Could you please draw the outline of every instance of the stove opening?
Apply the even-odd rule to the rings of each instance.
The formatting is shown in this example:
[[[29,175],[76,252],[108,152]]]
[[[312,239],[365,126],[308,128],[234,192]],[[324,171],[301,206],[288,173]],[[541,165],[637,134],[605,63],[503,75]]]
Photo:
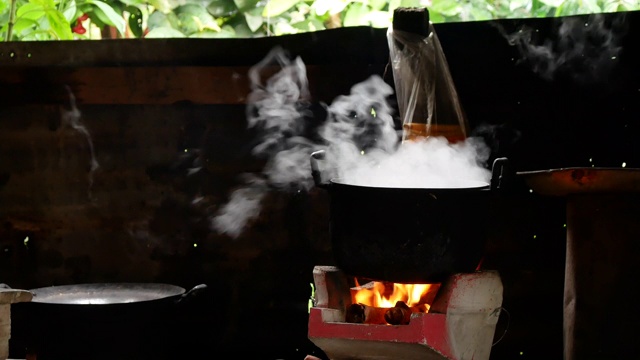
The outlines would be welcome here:
[[[345,322],[352,323],[399,325],[408,325],[413,313],[428,313],[441,284],[406,284],[376,281],[369,281],[361,286],[357,278],[354,279],[355,286],[350,288],[351,303],[345,310]]]

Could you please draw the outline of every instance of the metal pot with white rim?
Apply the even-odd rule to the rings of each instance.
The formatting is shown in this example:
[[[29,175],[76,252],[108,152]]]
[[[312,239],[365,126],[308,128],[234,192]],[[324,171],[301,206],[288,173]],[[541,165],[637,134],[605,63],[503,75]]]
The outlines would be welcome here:
[[[347,274],[358,277],[400,283],[436,283],[455,273],[473,272],[477,269],[484,255],[488,229],[489,211],[493,191],[498,190],[507,159],[503,158],[496,159],[493,163],[491,183],[471,181],[460,187],[452,188],[404,188],[364,186],[346,183],[338,179],[324,179],[323,164],[325,152],[321,150],[311,154],[311,168],[316,185],[328,191],[330,202],[330,236],[336,264]]]
[[[165,359],[179,352],[179,340],[187,331],[179,328],[181,312],[207,287],[204,283],[187,290],[175,285],[156,283],[89,283],[45,287],[28,290],[33,294],[32,302],[16,304],[13,310],[13,331],[11,347],[14,357],[36,356],[40,359]]]

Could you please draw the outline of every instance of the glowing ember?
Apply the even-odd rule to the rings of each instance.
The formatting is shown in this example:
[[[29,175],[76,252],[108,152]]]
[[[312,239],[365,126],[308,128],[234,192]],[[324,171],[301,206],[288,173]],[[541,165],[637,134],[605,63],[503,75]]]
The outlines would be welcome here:
[[[439,288],[440,284],[402,284],[398,283],[370,282],[362,286],[359,286],[356,279],[356,287],[351,289],[352,303],[361,304],[374,307],[387,308],[394,307],[398,301],[402,301],[410,307],[426,307],[422,310],[428,311],[430,303],[431,304]]]

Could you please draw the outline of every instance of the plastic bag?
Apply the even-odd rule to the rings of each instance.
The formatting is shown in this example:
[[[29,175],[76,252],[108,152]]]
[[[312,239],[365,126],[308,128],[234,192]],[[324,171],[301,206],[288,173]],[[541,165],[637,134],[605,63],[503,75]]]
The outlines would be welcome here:
[[[401,24],[397,18],[404,9],[398,8],[394,14],[394,25],[390,26],[387,32],[391,62],[399,110],[403,123],[403,141],[424,138],[431,136],[445,136],[451,143],[466,139],[468,132],[468,126],[465,114],[460,103],[454,83],[449,71],[448,65],[432,23],[428,22],[428,12],[427,16],[427,24],[422,24],[423,34],[411,31],[405,31],[400,28],[399,23],[405,29],[419,29],[421,24],[410,24],[409,21],[417,21],[415,16],[406,18],[407,22]],[[427,12],[426,9],[416,9]]]

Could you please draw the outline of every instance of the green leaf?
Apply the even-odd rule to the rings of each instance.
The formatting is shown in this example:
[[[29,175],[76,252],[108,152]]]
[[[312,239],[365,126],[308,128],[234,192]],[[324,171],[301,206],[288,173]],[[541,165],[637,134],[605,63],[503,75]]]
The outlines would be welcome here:
[[[235,37],[251,37],[254,35],[253,32],[244,21],[239,21],[238,23],[233,26]]]
[[[228,28],[221,30],[223,31],[216,32],[206,31],[199,33],[195,34],[189,38],[236,38],[238,37],[232,28],[226,27]]]
[[[176,29],[179,27],[179,21],[175,13],[171,12],[166,14],[158,11],[154,11],[149,17],[147,21],[147,25],[150,30],[163,27],[168,27]]]
[[[233,32],[234,36],[239,38],[244,37],[253,37],[254,35],[253,31],[249,27],[243,16],[237,16],[232,18],[227,21],[225,25],[221,30],[222,31]],[[253,15],[257,14],[254,11]]]
[[[368,7],[360,3],[354,3],[348,8],[345,14],[343,22],[343,27],[364,26],[370,25],[366,17],[369,11]]]
[[[45,16],[45,10],[42,5],[30,3],[28,3],[17,9],[16,14],[16,18],[19,19],[25,18],[24,19],[38,20]]]
[[[29,3],[42,6],[44,8],[55,8],[56,4],[55,5],[54,0],[29,0]]]
[[[321,16],[327,14],[327,13],[331,15],[336,14],[343,12],[345,8],[349,5],[349,1],[345,0],[317,0],[313,2],[312,7],[316,13],[316,14]]]
[[[142,37],[143,33],[143,16],[142,12],[139,8],[132,6],[128,6],[124,9],[130,14],[128,18],[128,24],[130,29],[134,36],[138,38]]]
[[[564,4],[566,0],[537,0],[544,4],[551,7],[559,7]]]
[[[462,8],[456,0],[434,0],[430,9],[441,14],[445,16],[457,16],[462,12]]]
[[[159,27],[149,31],[145,37],[146,38],[182,38],[186,37],[184,34],[177,30],[171,27]]]
[[[401,0],[389,0],[389,9],[393,9],[390,11],[392,11],[398,7],[402,6],[401,4]]]
[[[241,12],[245,12],[249,10],[254,9],[258,3],[258,0],[234,0],[234,3],[239,11]]]
[[[640,1],[636,0],[622,0],[620,6],[622,9],[622,11],[631,11],[640,10]]]
[[[118,0],[118,1],[127,6],[135,7],[147,5],[147,1],[143,0]]]
[[[385,11],[372,11],[367,14],[367,19],[370,23],[372,27],[379,28],[387,28],[391,25],[392,21],[392,16],[389,12]]]
[[[400,6],[405,7],[423,7],[422,2],[419,0],[401,0],[400,5]]]
[[[63,40],[73,40],[73,35],[70,24],[66,19],[63,14],[56,10],[46,10],[46,17],[49,23],[50,28],[56,35],[58,39]]]
[[[512,12],[516,10],[516,9],[525,8],[529,5],[530,1],[531,0],[511,0],[509,3],[509,10]]]
[[[121,14],[116,13],[112,7],[105,3],[101,1],[95,0],[87,0],[87,4],[88,3],[94,4],[104,15],[104,19],[102,16],[98,15],[103,22],[112,26],[116,27],[120,34],[124,34],[125,30],[125,21]]]
[[[387,0],[371,0],[369,1],[369,5],[373,10],[377,10],[379,11],[384,9],[388,2]]]
[[[177,15],[180,22],[179,30],[186,35],[190,35],[202,31],[206,29],[210,30],[219,31],[220,29],[216,21],[207,11],[203,6],[195,4],[188,4],[179,7],[174,11]]]
[[[615,12],[619,10],[620,4],[616,2],[609,2],[604,5],[604,12]]]
[[[105,26],[111,26],[109,18],[107,17],[101,9],[94,6],[89,12],[90,19],[99,27],[102,28]]]
[[[282,14],[297,4],[300,0],[270,0],[265,7],[262,14],[263,17],[275,17]]]
[[[152,6],[159,11],[163,13],[168,13],[178,6],[176,2],[168,0],[148,0],[148,3]]]
[[[72,0],[65,4],[66,5],[64,11],[63,9],[63,14],[65,18],[66,18],[68,22],[71,22],[76,16],[77,9],[75,0]]]
[[[19,18],[15,23],[13,28],[14,34],[21,34],[24,30],[29,29],[33,29],[38,28],[39,24],[36,20],[25,18]]]
[[[494,15],[489,10],[475,7],[469,10],[469,12],[471,16],[471,19],[476,21],[489,20],[494,18]]]
[[[557,8],[555,12],[555,16],[557,17],[562,16],[575,14],[580,6],[577,3],[573,2],[562,2]]]
[[[320,31],[325,29],[324,23],[318,19],[314,18],[309,18],[304,21],[293,24],[293,27],[300,30],[305,32]]]
[[[274,35],[277,36],[289,34],[294,34],[299,32],[297,29],[287,22],[282,21],[277,23],[276,23],[273,30]]]
[[[123,15],[124,9],[127,6],[122,3],[118,1],[112,1],[106,0],[108,1],[102,1],[104,2],[114,10],[114,12],[121,16]],[[126,24],[126,19],[125,22]]]
[[[602,10],[599,5],[598,5],[596,0],[582,0],[580,8],[581,13],[598,13],[602,12]]]
[[[207,11],[214,17],[226,17],[231,16],[237,13],[238,9],[236,5],[233,0],[214,0],[209,3],[207,7]]]
[[[429,16],[431,22],[434,23],[443,23],[446,21],[445,17],[441,14],[437,12],[433,11],[430,11]]]
[[[253,32],[257,31],[263,25],[264,21],[262,16],[260,15],[253,15],[248,12],[244,13],[245,20],[249,29]]]

